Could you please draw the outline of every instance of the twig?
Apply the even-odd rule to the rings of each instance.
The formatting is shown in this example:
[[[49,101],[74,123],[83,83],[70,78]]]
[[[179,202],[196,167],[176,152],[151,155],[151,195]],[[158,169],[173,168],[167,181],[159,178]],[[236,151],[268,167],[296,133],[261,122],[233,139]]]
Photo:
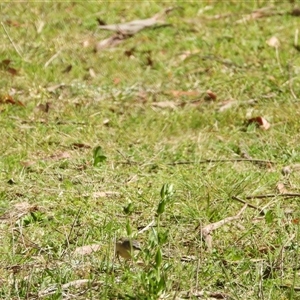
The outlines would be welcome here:
[[[228,217],[220,221],[206,225],[201,231],[201,235],[206,243],[207,245],[208,250],[211,251],[212,249],[212,239],[211,232],[215,230],[229,222],[239,219],[244,211],[247,207],[249,205],[245,204],[241,210],[239,211],[237,215],[230,217]]]
[[[22,58],[23,58],[23,57],[19,50],[13,41],[5,27],[4,23],[2,21],[1,24],[6,34],[14,48],[18,55]]]
[[[280,72],[283,74],[283,70],[281,65],[279,55],[278,46],[275,47],[276,57],[277,61]]]
[[[198,281],[199,276],[200,266],[200,260],[199,256],[197,262],[196,277],[196,285],[195,289],[198,290],[198,286],[199,280]]]
[[[69,243],[71,235],[75,226],[75,224],[77,221],[82,209],[82,207],[80,207],[75,217],[73,222],[69,233],[66,239],[65,244],[69,245],[71,243]]]
[[[263,278],[264,280],[263,275],[263,261],[260,265],[259,273],[259,277],[258,292],[258,298],[260,299],[264,299],[263,288]]]
[[[274,11],[275,7],[274,6],[270,6],[268,7],[264,7],[253,11],[249,14],[245,16],[241,19],[236,21],[235,23],[238,24],[247,23],[245,22],[253,20],[257,19],[274,15],[282,15],[282,13],[280,12]]]
[[[282,194],[273,194],[257,195],[247,196],[244,198],[249,199],[262,199],[266,198],[281,197],[300,197],[300,194],[298,193],[286,193]]]
[[[247,206],[256,210],[258,210],[260,215],[265,215],[265,214],[263,210],[264,209],[262,209],[247,202],[243,200],[236,196],[232,196],[232,199],[241,202],[239,203],[247,204]]]
[[[284,269],[284,255],[285,249],[291,241],[295,238],[295,234],[292,234],[290,238],[283,244],[281,248],[276,262],[275,261],[275,266],[279,268],[280,268],[281,272],[281,276],[283,279],[284,273],[283,274]]]
[[[265,164],[276,164],[276,162],[275,161],[259,159],[245,158],[234,158],[232,159],[205,159],[197,161],[180,161],[168,163],[166,165],[170,166],[183,165],[199,164],[212,163],[217,163],[236,162],[250,162],[260,164],[264,163]],[[118,164],[122,164],[124,165],[129,164],[142,165],[144,164],[134,161],[129,161],[131,162],[125,161],[117,161]],[[152,162],[154,163],[148,163],[143,165],[156,165],[158,163]]]
[[[140,234],[146,231],[150,228],[153,227],[154,223],[155,225],[155,221],[153,219],[149,224],[142,229],[138,231],[138,234]]]
[[[247,162],[262,163],[271,164],[275,164],[275,162],[274,161],[258,159],[248,159],[240,158],[236,158],[234,159],[206,159],[198,161],[185,161],[169,163],[166,165],[175,165],[194,164],[199,164],[215,162]]]
[[[130,159],[131,158],[126,157],[121,151],[117,149],[116,151],[126,160],[129,165],[133,164],[132,163]]]
[[[227,299],[228,297],[228,295],[224,293],[220,292],[212,292],[201,290],[203,291],[188,291],[183,293],[186,293],[181,296],[184,299],[191,299],[196,297],[197,298],[207,297],[215,299]]]
[[[232,13],[225,13],[223,14],[219,14],[211,16],[204,16],[200,17],[203,18],[205,20],[217,20],[230,17],[235,15]]]
[[[61,52],[61,50],[60,50],[52,56],[44,65],[44,68],[47,68],[53,60],[54,60],[58,57]]]

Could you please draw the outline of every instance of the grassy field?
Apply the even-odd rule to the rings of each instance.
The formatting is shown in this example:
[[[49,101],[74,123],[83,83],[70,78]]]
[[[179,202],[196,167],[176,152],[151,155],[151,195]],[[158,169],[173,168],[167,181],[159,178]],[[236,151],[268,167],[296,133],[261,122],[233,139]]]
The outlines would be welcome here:
[[[0,48],[0,284],[0,299],[300,299],[300,213],[299,209],[300,139],[300,42],[298,38],[300,19],[292,2],[253,1],[143,2],[108,2],[104,4],[94,2],[0,3],[2,38]],[[159,20],[165,23],[142,30],[130,37],[123,35],[119,45],[96,50],[96,44],[117,33],[99,29],[99,22],[114,24],[149,18],[169,7],[173,8]],[[121,237],[132,237],[141,243],[143,249],[128,261],[115,256],[115,242]]]

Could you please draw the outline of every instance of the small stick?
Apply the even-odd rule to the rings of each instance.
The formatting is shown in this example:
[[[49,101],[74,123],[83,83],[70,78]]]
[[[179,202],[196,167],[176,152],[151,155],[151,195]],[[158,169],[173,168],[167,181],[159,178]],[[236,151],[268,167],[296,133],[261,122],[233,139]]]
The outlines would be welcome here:
[[[165,165],[171,166],[182,165],[197,164],[201,164],[218,162],[222,163],[223,162],[247,162],[258,163],[271,164],[275,164],[276,162],[268,160],[258,159],[248,159],[240,158],[237,158],[233,159],[206,159],[198,161],[181,161],[168,163]],[[132,161],[128,162],[128,161],[125,162],[119,161],[116,163],[123,164],[130,164],[141,165],[143,164],[138,162]],[[157,163],[148,163],[144,165],[154,165]]]
[[[71,235],[75,226],[76,221],[77,221],[82,209],[81,207],[80,207],[77,213],[73,222],[69,233],[66,239],[66,242],[65,243],[69,246],[70,243],[69,242]]]
[[[217,229],[225,224],[235,220],[239,219],[244,211],[247,207],[249,205],[245,204],[242,209],[238,212],[238,214],[232,217],[228,217],[220,221],[206,225],[201,231],[201,235],[204,239],[207,245],[208,250],[211,251],[212,249],[212,239],[211,232]]]
[[[47,68],[54,59],[55,61],[56,56],[57,58],[61,52],[61,50],[60,50],[52,56],[44,65],[44,68]]]
[[[244,162],[242,161],[249,162],[260,163],[264,163],[269,164],[267,163],[274,164],[276,163],[274,162],[269,160],[255,159],[251,159],[237,158],[235,159],[208,159],[197,161],[199,162],[193,161],[186,161],[169,163],[166,165],[174,165],[193,164],[198,164],[216,162]]]
[[[229,296],[226,294],[219,292],[211,292],[202,290],[200,291],[191,292],[193,291],[187,291],[186,294],[183,299],[190,299],[195,298],[195,297],[199,299],[205,297],[203,296],[208,297],[211,299],[228,299]]]
[[[298,41],[299,31],[298,27],[295,31],[294,41],[294,45],[297,49],[298,45]]]
[[[276,53],[276,57],[279,69],[282,74],[283,74],[283,70],[280,62],[279,53],[278,46],[276,46],[275,49]]]
[[[152,227],[154,227],[152,226],[156,223],[155,222],[153,219],[149,224],[142,229],[138,231],[138,234],[140,234],[146,231]]]
[[[259,211],[261,215],[264,215],[265,214],[263,210],[264,209],[262,209],[247,202],[243,200],[236,196],[232,196],[232,199],[239,201],[241,203],[249,205],[247,206]]]
[[[198,290],[198,285],[199,279],[198,281],[199,276],[200,266],[200,260],[199,256],[197,262],[196,277],[196,285],[195,290]]]
[[[264,299],[263,288],[263,272],[264,274],[263,269],[263,261],[260,265],[259,272],[260,277],[259,275],[260,280],[259,278],[258,291],[258,295],[259,299]]]
[[[298,193],[286,193],[284,194],[273,194],[257,195],[247,196],[244,198],[249,199],[255,199],[255,198],[257,199],[270,198],[278,196],[281,197],[300,197],[300,194]]]
[[[5,27],[4,23],[1,21],[1,24],[6,34],[14,48],[18,55],[22,58],[23,58],[22,55],[17,47],[13,41]]]

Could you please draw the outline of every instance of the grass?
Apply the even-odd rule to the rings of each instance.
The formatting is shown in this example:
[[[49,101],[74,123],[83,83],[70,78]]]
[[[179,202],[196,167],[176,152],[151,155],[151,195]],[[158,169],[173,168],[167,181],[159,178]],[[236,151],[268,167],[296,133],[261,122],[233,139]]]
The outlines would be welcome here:
[[[299,104],[298,100],[300,57],[294,43],[299,17],[291,16],[292,3],[274,3],[276,14],[240,24],[234,23],[254,10],[271,4],[263,1],[181,3],[165,18],[171,26],[143,30],[116,47],[95,53],[93,45],[112,34],[98,29],[97,16],[109,24],[151,17],[171,4],[158,1],[137,3],[130,2],[84,3],[0,3],[3,38],[0,47],[1,74],[0,129],[0,177],[0,294],[1,299],[65,299],[174,299],[221,296],[231,299],[299,299],[299,219],[298,196],[285,198],[276,190],[277,183],[283,183],[288,192],[298,193],[299,188]],[[248,206],[240,220],[226,224],[213,232],[212,250],[208,251],[200,232],[202,227],[237,214],[244,205],[232,199],[234,195],[260,208],[265,207],[265,216]],[[129,235],[138,238],[144,249],[132,262],[117,261],[114,256],[114,239]],[[254,124],[247,124],[248,118],[262,116],[272,125],[269,130],[263,130]],[[90,254],[76,255],[76,250],[95,244],[99,245],[99,249]],[[254,159],[271,160],[272,164],[238,161],[246,153]],[[274,36],[280,40],[278,51],[265,42]],[[219,110],[226,100],[236,100],[235,105],[223,111]],[[15,77],[3,64],[4,59],[10,59],[9,67],[19,72]],[[261,199],[245,197],[273,193],[274,197]],[[140,234],[137,232],[154,220],[156,225]],[[292,173],[284,176],[281,171],[284,166],[292,166]],[[215,102],[207,96],[207,89],[218,95]],[[99,162],[95,164],[95,149],[100,146]],[[226,13],[230,16],[217,19],[208,18]],[[125,56],[125,51],[133,51],[131,57]],[[172,164],[183,161],[191,162],[187,164]],[[168,105],[164,109],[156,105]]]

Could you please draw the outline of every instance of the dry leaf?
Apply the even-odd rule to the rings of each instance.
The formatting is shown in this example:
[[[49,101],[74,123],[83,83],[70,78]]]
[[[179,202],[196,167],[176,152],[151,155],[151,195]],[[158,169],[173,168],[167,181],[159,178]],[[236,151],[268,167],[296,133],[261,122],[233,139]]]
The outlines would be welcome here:
[[[110,120],[107,118],[105,119],[104,119],[102,123],[104,124],[102,125],[107,125],[105,126],[109,125]]]
[[[212,232],[224,225],[235,220],[236,220],[240,219],[243,213],[247,207],[249,205],[245,204],[241,210],[239,211],[237,215],[230,217],[228,217],[224,219],[214,223],[209,224],[205,226],[201,229],[201,236],[204,240],[208,249],[208,251],[212,252]]]
[[[68,65],[62,72],[63,73],[69,73],[72,69],[72,65]]]
[[[45,104],[39,104],[36,108],[41,111],[47,113],[48,113],[50,108],[51,104],[50,102],[46,102]]]
[[[300,16],[300,8],[297,8],[297,7],[293,9],[291,13],[292,16]]]
[[[12,178],[11,178],[6,182],[11,185],[16,184],[15,180]]]
[[[282,172],[282,174],[286,176],[286,175],[290,175],[291,173],[295,171],[299,171],[300,169],[300,164],[294,164],[292,165],[291,165],[283,167]]]
[[[278,182],[276,186],[277,191],[278,189],[279,194],[284,194],[288,193],[288,191],[285,187],[284,183],[280,182]]]
[[[109,48],[115,47],[121,43],[121,42],[130,37],[132,36],[120,33],[118,33],[108,38],[103,40],[96,44],[95,49],[96,53],[97,52],[104,49]]]
[[[278,48],[280,45],[280,43],[277,37],[274,36],[272,37],[268,40],[265,42],[271,47]]]
[[[175,90],[171,90],[169,93],[175,97],[188,96],[198,96],[199,94],[199,92],[195,91],[185,91]]]
[[[254,123],[260,127],[261,129],[268,130],[270,127],[271,126],[269,122],[264,118],[260,116],[256,117],[255,117],[248,120],[248,124]]]
[[[67,152],[60,152],[62,153],[58,153],[50,156],[44,159],[47,160],[58,160],[70,158],[72,156]]]
[[[179,55],[179,59],[182,61],[186,60],[187,58],[193,55],[201,53],[200,52],[200,50],[194,50],[192,51],[185,51]]]
[[[31,166],[32,165],[36,163],[35,161],[24,161],[19,163],[21,164],[21,165],[26,168]]]
[[[0,98],[0,104],[2,103],[7,104],[11,104],[20,106],[25,107],[25,106],[22,102],[18,100],[14,100],[12,96],[8,95],[6,95]]]
[[[86,279],[80,279],[76,280],[66,283],[62,285],[62,289],[66,290],[67,289],[71,287],[77,288],[77,289],[83,286],[89,286],[89,287],[94,283],[90,280]]]
[[[69,294],[69,292],[67,292],[69,288],[80,289],[85,290],[85,288],[83,287],[89,288],[92,286],[96,286],[100,284],[98,282],[92,281],[88,279],[79,279],[64,284],[60,286],[57,284],[51,285],[44,289],[39,291],[38,294],[38,298],[40,299],[45,298],[49,299],[48,295],[49,296],[54,294],[59,290],[64,290],[63,294]]]
[[[186,104],[191,107],[197,107],[203,104],[203,101],[201,100],[193,100],[195,101],[191,101],[186,103],[181,103],[181,106],[184,106]]]
[[[130,22],[117,24],[105,25],[100,25],[99,28],[105,30],[115,31],[117,33],[112,36],[96,44],[95,49],[96,52],[103,49],[115,47],[125,40],[132,36],[138,32],[146,28],[156,25],[166,26],[167,24],[159,20],[162,17],[169,12],[175,8],[167,8],[160,13],[156,14],[152,17],[147,19],[135,20]],[[148,59],[148,63],[150,62]]]
[[[96,75],[95,71],[91,68],[89,68],[89,75],[93,78],[97,77],[96,76]]]
[[[239,101],[231,99],[229,100],[223,101],[220,105],[218,111],[221,112],[226,110],[236,105],[252,105],[256,103],[257,101],[254,99],[247,100],[243,101]]]
[[[95,244],[91,244],[93,245],[89,245],[78,247],[76,248],[74,252],[74,255],[89,255],[100,250],[101,249],[101,245]]]
[[[82,44],[84,48],[86,48],[90,46],[91,42],[88,38],[87,40],[84,40]]]
[[[22,26],[21,25],[19,22],[11,20],[6,20],[5,23],[9,26],[18,27]]]
[[[159,22],[157,15],[154,15],[153,17],[146,19],[135,20],[130,22],[125,23],[106,25],[102,25],[98,27],[101,29],[107,30],[111,31],[120,32],[127,35],[132,35],[146,28],[159,24],[166,24],[160,21]]]
[[[99,18],[96,19],[98,23],[100,26],[105,25],[107,25],[106,22]]]
[[[15,68],[9,67],[5,69],[7,70],[6,71],[12,75],[15,76],[19,73],[18,72]]]
[[[34,205],[31,204],[27,202],[21,202],[15,204],[12,209],[1,216],[0,215],[0,220],[7,220],[14,221],[14,222],[22,217],[28,213],[36,211],[38,211],[38,206],[34,204]]]
[[[205,290],[198,291],[198,290],[192,290],[185,292],[181,292],[181,297],[176,299],[217,299],[230,299],[230,296],[227,294],[220,292],[212,292]]]
[[[119,196],[120,194],[119,192],[109,191],[101,191],[97,192],[94,192],[92,195],[93,198],[101,198],[108,197]]]
[[[56,84],[46,88],[46,89],[48,92],[52,92],[56,91],[56,90],[61,88],[65,86],[65,84],[63,83],[59,84]]]
[[[248,22],[246,21],[254,20],[256,19],[265,17],[277,14],[281,14],[276,11],[274,6],[269,6],[271,7],[264,7],[254,11],[251,13],[245,16],[241,19],[235,22],[235,23],[240,24]]]
[[[18,71],[16,69],[9,66],[10,65],[12,61],[8,59],[4,59],[0,64],[0,69],[1,69],[9,73],[14,76],[18,74]]]
[[[294,171],[299,171],[300,169],[300,164],[294,164],[292,165],[291,166]]]
[[[129,57],[133,57],[133,55],[136,49],[135,48],[135,47],[130,48],[132,49],[126,50],[124,52],[125,56]]]
[[[8,67],[11,62],[11,60],[9,59],[5,59],[1,61],[3,62],[0,63],[0,67],[3,68],[4,68]]]
[[[236,105],[237,105],[238,102],[235,100],[229,100],[222,102],[221,105],[218,110],[220,112],[222,112]]]
[[[121,81],[122,80],[118,77],[114,78],[113,81],[114,85],[118,85]]]
[[[205,100],[211,100],[215,101],[217,98],[216,94],[210,90],[208,90],[206,91],[207,95],[205,98]]]
[[[175,102],[169,101],[164,101],[160,102],[156,102],[152,103],[152,106],[162,108],[170,108],[175,109],[177,106]]]
[[[282,168],[282,174],[286,176],[291,174],[292,172],[292,168],[290,166],[286,166]]]
[[[86,144],[80,143],[74,143],[70,146],[74,149],[80,149],[84,148],[88,149],[92,147]]]
[[[211,16],[206,16],[205,19],[210,20],[218,20],[223,18],[227,18],[233,16],[233,13],[225,13],[223,14],[219,14]]]

